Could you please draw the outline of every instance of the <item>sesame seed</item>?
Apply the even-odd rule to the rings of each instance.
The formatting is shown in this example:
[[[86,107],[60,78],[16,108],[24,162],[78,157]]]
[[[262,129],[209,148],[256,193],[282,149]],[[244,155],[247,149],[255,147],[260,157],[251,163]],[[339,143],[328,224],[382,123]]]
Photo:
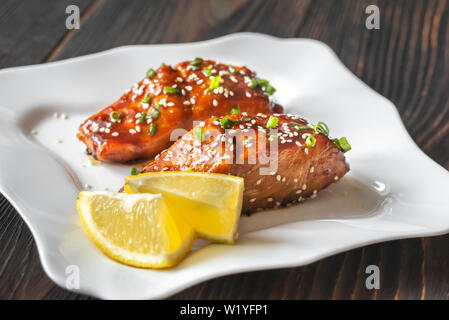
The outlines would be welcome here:
[[[144,109],[148,109],[149,107],[149,103],[141,103],[142,108]]]
[[[135,128],[136,131],[139,132],[141,131],[140,126],[137,125]]]
[[[335,175],[334,180],[338,180],[339,178],[340,177],[336,176]]]
[[[308,153],[308,148],[305,148],[304,150],[305,154],[307,154],[308,156],[309,151]]]
[[[185,88],[187,91],[191,91],[192,89],[192,87],[190,86],[185,86]]]
[[[295,177],[294,182],[297,183],[298,181],[297,177],[296,179]]]
[[[91,185],[87,183],[84,185],[85,189],[91,189]]]
[[[110,133],[110,129],[108,128],[106,128],[105,131],[105,133]]]
[[[272,202],[273,201],[273,197],[272,199],[271,197],[267,199],[268,202]]]
[[[134,134],[137,132],[133,129],[129,129],[129,133]]]
[[[32,130],[31,133],[32,135],[36,135],[39,133],[35,130]]]
[[[171,107],[175,105],[173,102],[168,102],[167,105],[169,107]]]
[[[310,173],[313,173],[314,171],[314,167],[313,165],[310,169]]]
[[[313,194],[317,194],[317,190],[313,190]]]
[[[284,176],[282,179],[283,184],[286,180],[286,178]]]
[[[248,201],[252,202],[255,202],[256,200],[256,198],[253,198]]]
[[[295,141],[295,144],[300,147],[301,145],[302,144],[298,141]]]
[[[192,104],[195,104],[196,102],[194,98],[191,98],[190,101]]]
[[[302,189],[305,190],[306,190],[307,186],[306,184],[303,184]]]
[[[255,183],[258,185],[260,185],[263,179],[262,177],[261,179],[260,179]]]
[[[118,136],[120,134],[118,132],[114,132],[110,135],[114,136]]]
[[[190,105],[191,104],[190,101],[186,100],[182,103],[185,105]]]
[[[235,83],[239,82],[238,81],[234,76],[230,76],[231,81],[233,81]]]
[[[252,97],[251,93],[247,92],[246,91],[246,95],[249,99],[250,98]]]
[[[302,191],[303,190],[299,189],[296,191],[296,194],[300,194]]]
[[[203,83],[203,80],[201,79],[196,82],[199,86],[200,85]]]
[[[218,106],[218,102],[215,98],[213,101],[213,105],[216,106]]]
[[[277,181],[281,181],[281,176],[279,175],[277,175],[276,178]]]

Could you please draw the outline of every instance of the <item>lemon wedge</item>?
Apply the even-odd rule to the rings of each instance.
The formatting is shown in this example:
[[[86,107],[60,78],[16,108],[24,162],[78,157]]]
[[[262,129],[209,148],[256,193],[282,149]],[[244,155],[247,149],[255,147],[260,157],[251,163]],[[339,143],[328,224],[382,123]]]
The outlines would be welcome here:
[[[195,232],[184,220],[173,216],[170,212],[163,197],[159,194],[130,194],[101,191],[93,192],[83,191],[78,195],[77,206],[80,217],[89,236],[106,255],[120,262],[137,267],[163,268],[172,266],[179,262],[189,251],[195,239]]]
[[[241,212],[244,183],[243,178],[228,175],[199,172],[176,172],[152,172],[126,177],[125,191],[130,194],[141,193],[153,193],[162,194],[170,212],[177,219],[186,221],[189,226],[193,228],[199,237],[211,241],[233,244],[237,237],[237,228]]]

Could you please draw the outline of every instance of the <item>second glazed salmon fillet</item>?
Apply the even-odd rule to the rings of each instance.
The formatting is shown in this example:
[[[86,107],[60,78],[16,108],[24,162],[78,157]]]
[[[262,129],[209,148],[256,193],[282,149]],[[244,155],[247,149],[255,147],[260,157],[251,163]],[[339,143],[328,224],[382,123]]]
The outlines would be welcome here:
[[[155,70],[150,69],[144,79],[137,83],[118,100],[111,105],[86,120],[80,125],[77,137],[86,144],[88,153],[98,160],[110,162],[126,162],[138,159],[151,158],[175,142],[175,138],[171,137],[172,132],[179,128],[189,130],[193,127],[194,121],[204,120],[214,115],[219,116],[229,114],[231,109],[236,107],[250,115],[261,113],[269,114],[282,111],[282,107],[273,103],[269,97],[275,90],[267,81],[256,78],[256,74],[246,67],[239,67],[198,58],[192,61],[186,61],[173,66],[163,65]]]

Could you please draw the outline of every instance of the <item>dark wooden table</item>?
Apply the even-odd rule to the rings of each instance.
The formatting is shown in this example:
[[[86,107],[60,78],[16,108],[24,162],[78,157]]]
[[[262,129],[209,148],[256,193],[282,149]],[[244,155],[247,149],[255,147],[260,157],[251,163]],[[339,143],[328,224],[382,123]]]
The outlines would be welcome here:
[[[266,33],[281,37],[307,37],[321,40],[330,45],[347,67],[372,88],[395,103],[410,134],[423,151],[445,168],[449,170],[449,3],[443,0],[359,1],[330,0],[278,1],[255,0],[227,1],[186,0],[180,1],[98,1],[94,0],[32,1],[2,0],[0,4],[0,68],[48,62],[90,53],[129,44],[186,42],[208,39],[234,32],[249,31]],[[174,296],[177,299],[449,299],[449,235],[431,238],[420,238],[377,244],[343,253],[304,267],[247,273],[223,277],[197,285]],[[28,228],[15,210],[4,197],[0,195],[0,299],[84,299],[89,298],[57,287],[42,270],[35,243]],[[69,31],[65,27],[65,7],[70,4],[78,5],[81,12],[81,29]],[[381,274],[380,290],[368,290],[365,286],[365,267],[371,264],[379,265]],[[368,30],[365,26],[365,7],[375,3],[380,9],[380,30]]]

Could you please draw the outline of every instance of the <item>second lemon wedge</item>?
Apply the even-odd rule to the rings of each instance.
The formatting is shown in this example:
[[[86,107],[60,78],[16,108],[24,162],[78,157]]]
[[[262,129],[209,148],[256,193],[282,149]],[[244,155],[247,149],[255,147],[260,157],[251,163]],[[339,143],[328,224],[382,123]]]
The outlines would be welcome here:
[[[162,194],[165,200],[169,211],[177,220],[184,220],[197,233],[200,238],[216,242],[232,243],[236,240],[238,223],[241,213],[244,183],[242,178],[228,175],[196,172],[153,172],[126,177],[125,191],[130,194],[145,193]]]

